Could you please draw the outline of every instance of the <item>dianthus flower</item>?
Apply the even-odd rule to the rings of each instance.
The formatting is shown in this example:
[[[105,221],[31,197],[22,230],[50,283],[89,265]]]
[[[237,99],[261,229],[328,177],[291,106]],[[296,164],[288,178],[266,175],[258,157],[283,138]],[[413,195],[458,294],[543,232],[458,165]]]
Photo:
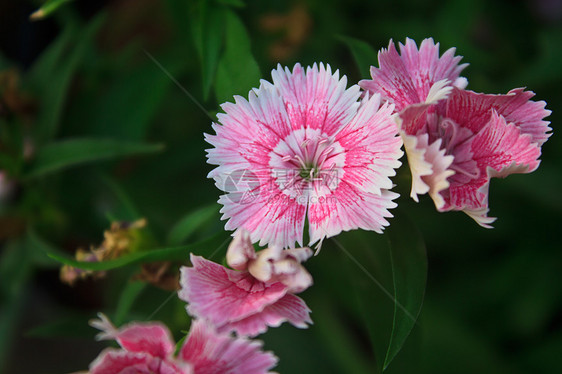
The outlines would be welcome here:
[[[175,357],[175,344],[168,329],[159,322],[139,323],[132,323],[119,329],[115,328],[104,315],[100,314],[100,319],[92,321],[91,325],[103,331],[97,336],[97,340],[116,340],[122,349],[106,348],[90,366],[89,374],[122,374],[126,373],[179,374],[204,374],[221,373],[244,374],[261,374],[275,366],[277,359],[272,353],[261,351],[261,342],[248,340],[243,338],[236,338],[226,334],[217,333],[213,326],[202,320],[195,320],[185,341]]]
[[[232,270],[198,256],[191,255],[192,267],[181,267],[181,275],[179,297],[188,303],[187,310],[190,315],[207,320],[217,327],[218,331],[235,331],[240,335],[254,336],[266,331],[268,327],[276,327],[286,321],[300,328],[306,328],[308,323],[312,323],[309,317],[310,310],[302,299],[293,294],[305,291],[312,283],[312,278],[300,263],[312,255],[310,248],[300,248],[284,250],[280,247],[270,247],[256,253],[253,247],[248,233],[242,230],[237,232],[227,251],[227,264],[236,270]]]
[[[333,75],[330,66],[316,65],[305,69],[298,64],[291,71],[280,66],[272,72],[273,84],[262,80],[259,88],[251,91],[247,100],[239,96],[234,97],[235,103],[226,103],[221,106],[225,113],[218,114],[218,123],[212,124],[216,135],[206,135],[206,140],[215,147],[208,150],[208,163],[219,166],[208,174],[215,179],[217,187],[227,192],[219,198],[227,230],[243,228],[250,232],[252,241],[264,245],[269,244],[285,248],[294,247],[295,242],[303,245],[305,221],[308,221],[309,245],[345,231],[359,228],[381,232],[388,223],[385,218],[393,216],[387,211],[397,205],[392,201],[399,195],[390,191],[393,185],[389,177],[395,175],[395,168],[400,167],[401,147],[402,143],[392,117],[393,104],[380,104],[380,95],[360,97],[360,88],[356,85],[346,89],[347,79],[344,75],[340,80],[338,70]]]
[[[542,119],[550,114],[543,101],[537,102],[530,100],[535,94],[520,88],[512,90],[505,95],[488,95],[465,90],[466,79],[458,76],[465,65],[459,65],[460,57],[454,55],[454,49],[449,49],[439,58],[439,45],[434,43],[432,39],[425,39],[418,50],[416,44],[408,38],[405,45],[400,44],[400,55],[391,40],[388,50],[379,52],[379,68],[372,67],[371,74],[373,79],[361,81],[360,86],[372,93],[380,93],[386,101],[394,103],[399,113],[398,123],[405,147],[412,176],[411,197],[418,202],[418,194],[429,193],[438,211],[462,210],[483,227],[488,227],[496,219],[488,216],[489,181],[494,177],[504,177],[513,173],[529,173],[538,168],[542,144],[550,137],[548,123]]]

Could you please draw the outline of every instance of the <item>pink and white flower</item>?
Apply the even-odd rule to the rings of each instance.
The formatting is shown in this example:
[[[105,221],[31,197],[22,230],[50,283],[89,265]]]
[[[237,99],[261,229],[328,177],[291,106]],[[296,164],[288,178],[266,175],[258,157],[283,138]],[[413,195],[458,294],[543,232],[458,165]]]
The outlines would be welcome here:
[[[526,173],[534,171],[538,167],[542,144],[550,137],[548,122],[543,120],[551,112],[545,109],[545,103],[531,101],[534,93],[517,88],[504,95],[486,95],[464,90],[466,80],[458,76],[464,65],[457,65],[461,57],[453,57],[454,52],[452,48],[439,58],[438,46],[430,39],[423,40],[419,52],[414,42],[408,39],[405,46],[400,45],[401,55],[398,54],[393,44],[379,55],[380,68],[372,68],[373,81],[361,81],[360,85],[373,93],[381,93],[386,101],[394,102],[399,112],[398,125],[403,139],[412,176],[411,197],[418,202],[418,194],[429,193],[439,211],[462,210],[483,227],[488,227],[496,219],[488,216],[488,193],[490,180],[494,177],[504,177],[513,173]]]
[[[383,99],[394,104],[396,112],[400,112],[409,105],[421,103],[434,103],[448,94],[454,86],[463,90],[468,84],[467,79],[460,76],[461,71],[469,64],[460,64],[461,56],[455,56],[456,48],[450,48],[440,57],[439,52],[439,43],[435,44],[432,38],[424,39],[418,51],[416,43],[412,39],[406,38],[406,44],[399,43],[400,55],[398,52],[393,41],[390,41],[388,49],[383,49],[378,53],[379,69],[371,65],[371,73],[372,79],[359,81],[359,86],[370,93],[380,93]]]
[[[226,192],[219,200],[222,205],[223,219],[228,219],[226,230],[243,228],[250,231],[252,242],[292,248],[296,242],[302,246],[306,218],[309,226],[309,245],[342,232],[359,228],[381,232],[388,223],[386,218],[392,216],[388,210],[397,206],[393,201],[398,195],[390,191],[393,185],[390,179],[400,165],[402,143],[392,117],[393,104],[381,104],[379,95],[361,97],[360,88],[356,85],[346,89],[347,80],[344,75],[341,79],[337,70],[333,75],[330,66],[316,65],[305,69],[298,64],[291,71],[280,66],[272,72],[273,84],[262,80],[259,88],[251,91],[247,100],[239,96],[234,97],[235,103],[226,103],[221,106],[225,113],[218,114],[219,123],[212,124],[216,135],[206,135],[206,140],[215,147],[208,150],[208,163],[219,166],[208,174],[215,179],[217,187]]]
[[[243,338],[235,338],[227,334],[217,333],[213,326],[202,320],[195,320],[186,339],[177,356],[174,356],[175,344],[168,329],[160,323],[155,322],[143,323],[132,323],[119,329],[115,328],[103,314],[99,314],[100,319],[91,321],[91,325],[103,331],[97,336],[97,340],[116,340],[122,349],[106,348],[90,366],[89,374],[122,374],[126,373],[179,374],[202,374],[221,373],[244,374],[248,373],[257,374],[265,373],[276,365],[277,359],[271,352],[261,352],[261,342],[248,340]]]
[[[284,250],[279,247],[272,247],[256,253],[254,250],[247,232],[239,231],[229,247],[227,254],[227,263],[236,270],[232,270],[198,256],[191,255],[192,267],[182,267],[181,272],[179,298],[189,303],[186,308],[190,315],[207,320],[217,327],[218,331],[236,331],[239,335],[254,336],[266,331],[268,327],[276,327],[287,321],[299,328],[306,328],[308,323],[312,323],[309,316],[310,310],[302,299],[293,294],[303,291],[312,284],[312,278],[300,263],[312,256],[312,251],[308,248]]]

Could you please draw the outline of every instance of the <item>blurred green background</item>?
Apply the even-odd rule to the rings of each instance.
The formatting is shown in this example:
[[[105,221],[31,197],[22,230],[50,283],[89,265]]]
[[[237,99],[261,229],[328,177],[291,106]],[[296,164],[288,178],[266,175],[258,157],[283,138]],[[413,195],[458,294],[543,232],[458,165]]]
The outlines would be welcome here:
[[[112,220],[129,221],[143,217],[148,220],[146,246],[159,247],[189,243],[220,234],[222,224],[212,209],[220,193],[206,176],[212,167],[206,163],[203,133],[211,131],[210,119],[166,73],[164,69],[213,116],[234,93],[244,96],[277,65],[328,63],[354,82],[365,77],[365,67],[358,67],[344,37],[362,40],[376,50],[388,46],[388,41],[432,37],[441,44],[441,52],[454,46],[470,65],[463,73],[473,91],[502,94],[515,87],[526,87],[547,103],[554,134],[543,147],[542,164],[536,172],[491,182],[490,214],[499,218],[491,231],[481,228],[461,213],[438,214],[427,196],[418,205],[408,199],[409,184],[397,177],[400,210],[418,226],[427,247],[428,265],[424,304],[418,321],[404,347],[385,372],[394,373],[562,373],[562,245],[559,232],[562,210],[562,142],[557,132],[562,104],[562,0],[495,1],[473,0],[447,1],[381,1],[131,0],[91,2],[79,0],[67,2],[43,20],[31,21],[27,18],[43,3],[34,1],[0,2],[0,170],[4,171],[0,195],[0,373],[58,373],[84,370],[105,345],[93,341],[94,332],[86,323],[98,311],[105,311],[120,323],[131,320],[159,319],[168,323],[178,339],[189,325],[182,303],[171,291],[131,280],[139,271],[138,263],[109,272],[104,279],[78,281],[72,288],[59,281],[59,263],[45,256],[45,249],[73,254],[77,248],[100,244]],[[259,338],[280,357],[280,373],[375,373],[370,338],[347,298],[347,274],[336,248],[328,243],[308,264],[316,285],[301,295],[312,308],[315,325],[304,331],[285,325]],[[221,262],[225,251],[224,244],[212,259]],[[353,242],[346,248],[353,253]]]

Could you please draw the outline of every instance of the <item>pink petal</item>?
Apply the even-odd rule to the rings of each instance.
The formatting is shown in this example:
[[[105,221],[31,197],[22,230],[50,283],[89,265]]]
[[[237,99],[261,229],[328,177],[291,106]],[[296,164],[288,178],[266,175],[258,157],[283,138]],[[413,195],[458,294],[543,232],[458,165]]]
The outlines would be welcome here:
[[[335,138],[345,150],[345,161],[341,175],[336,176],[341,180],[360,190],[380,195],[382,189],[391,189],[393,185],[390,177],[396,174],[395,169],[402,165],[398,159],[404,154],[401,150],[402,140],[398,134],[398,130],[392,114],[394,106],[386,104],[380,107],[380,95],[375,95],[370,98],[366,95],[358,111],[349,124],[336,134]]]
[[[400,130],[409,135],[419,135],[428,132],[427,124],[428,120],[428,114],[432,108],[436,108],[430,104],[414,104],[409,106],[403,110],[398,114],[399,118],[397,120]]]
[[[401,111],[409,105],[426,102],[432,86],[437,82],[446,79],[452,84],[464,89],[467,80],[459,78],[460,73],[468,64],[459,64],[462,57],[454,55],[456,49],[450,48],[439,58],[439,43],[435,44],[431,38],[423,40],[418,51],[415,41],[408,38],[405,45],[400,44],[400,55],[391,40],[388,49],[379,52],[379,68],[371,67],[372,80],[363,80],[358,83],[363,89],[372,93],[380,93],[384,99],[395,104],[397,113]]]
[[[336,191],[328,196],[321,196],[312,200],[317,202],[310,203],[308,215],[309,221],[310,243],[314,243],[320,240],[334,236],[342,232],[360,228],[366,230],[370,230],[382,233],[383,228],[389,224],[385,218],[393,216],[388,210],[398,206],[393,200],[400,196],[392,191],[383,190],[381,195],[361,191],[344,180],[341,180]]]
[[[109,348],[102,352],[94,362],[90,366],[89,374],[188,374],[192,373],[189,367],[184,365],[178,366],[170,362],[163,361],[162,359],[154,357],[146,353],[137,353]]]
[[[412,39],[407,38],[405,46],[400,43],[400,53],[404,61],[406,67],[412,76],[412,80],[421,98],[427,98],[430,88],[437,82],[445,79],[456,86],[462,86],[458,88],[464,88],[466,85],[465,79],[459,79],[460,72],[469,64],[459,64],[463,56],[455,56],[456,48],[450,48],[439,58],[439,43],[435,44],[432,38],[423,39],[418,52],[416,44]]]
[[[360,94],[358,86],[353,86],[346,90],[347,79],[344,75],[340,80],[338,70],[333,75],[329,65],[314,65],[306,70],[297,63],[292,72],[287,68],[283,69],[279,64],[277,70],[272,70],[272,79],[284,101],[288,112],[293,130],[297,130],[301,128],[319,129],[324,133],[331,135],[348,122],[355,113],[358,106],[357,100]]]
[[[280,283],[268,285],[255,279],[248,272],[240,272],[227,269],[220,265],[198,256],[191,255],[191,261],[194,267],[182,267],[180,281],[182,288],[179,292],[179,297],[189,303],[187,310],[191,315],[208,320],[219,328],[227,324],[261,312],[268,306],[280,300],[287,293],[287,287]]]
[[[182,347],[179,354],[179,358],[192,364],[194,374],[256,374],[265,373],[276,365],[277,359],[271,352],[261,352],[261,342],[248,340],[243,338],[234,338],[227,334],[220,334],[216,332],[214,328],[203,320],[195,320],[192,324],[190,332],[185,343]]]
[[[219,113],[217,116],[221,124],[213,124],[216,135],[205,135],[205,140],[215,147],[207,150],[208,156],[208,163],[219,166],[208,175],[214,178],[218,174],[235,170],[249,168],[262,168],[266,166],[269,159],[268,155],[278,142],[289,134],[291,130],[290,122],[282,99],[279,95],[277,89],[268,82],[262,81],[260,88],[249,93],[249,101],[239,96],[235,96],[235,103],[226,103],[221,106],[226,114]]]
[[[312,325],[312,321],[309,316],[310,310],[302,299],[292,294],[287,294],[280,300],[268,306],[261,312],[231,323],[221,329],[227,331],[234,330],[241,335],[252,337],[266,332],[267,327],[279,327],[283,322],[288,322],[299,328],[308,328],[307,323]]]
[[[443,211],[452,210],[468,210],[473,211],[485,209],[488,205],[488,198],[489,182],[490,180],[486,174],[462,184],[451,182],[449,189],[442,192],[446,204],[439,210]]]
[[[542,101],[536,102],[530,100],[535,94],[520,88],[512,90],[507,95],[493,95],[477,93],[469,91],[454,89],[447,102],[446,115],[460,125],[469,129],[474,133],[480,131],[489,121],[491,110],[494,110],[505,118],[507,123],[513,123],[520,128],[522,133],[531,135],[532,141],[541,145],[552,135],[548,133],[551,129],[543,118],[547,117],[551,112],[545,109],[546,102]]]
[[[284,193],[282,193],[276,185],[267,188],[258,195],[250,204],[232,204],[224,194],[218,201],[225,206],[220,210],[223,214],[223,219],[230,218],[225,227],[226,230],[233,230],[240,227],[249,231],[253,242],[259,241],[260,247],[267,244],[278,245],[285,247],[293,247],[297,242],[301,247],[306,214],[306,200],[301,201]]]
[[[279,141],[288,135],[291,128],[284,104],[275,87],[263,80],[260,89],[250,92],[249,101],[236,96],[236,104],[227,103],[222,106],[226,113],[218,115],[222,125],[214,124],[213,128],[217,135],[206,135],[206,140],[215,147],[208,150],[208,163],[218,165],[208,176],[214,178],[217,187],[227,193],[218,200],[223,206],[223,219],[230,219],[226,226],[227,231],[243,227],[252,233],[252,242],[261,239],[263,244],[281,237],[279,230],[284,231],[288,230],[285,226],[298,225],[297,221],[304,225],[305,207],[292,206],[285,208],[269,203],[279,197],[280,191],[274,186],[269,165],[270,154]],[[267,227],[278,218],[282,218],[273,226],[279,229],[271,230]],[[293,242],[303,234],[297,231],[292,234]],[[267,240],[257,233],[267,233]],[[290,241],[284,237],[279,240]]]
[[[132,368],[136,369],[138,373],[145,373],[150,374],[148,367],[148,363],[153,359],[149,354],[141,353],[136,353],[108,348],[102,352],[94,362],[90,366],[90,374],[117,374],[123,372],[128,368]]]
[[[344,166],[337,176],[337,187],[329,191],[316,186],[311,193],[308,215],[310,234],[310,245],[324,238],[336,235],[341,232],[359,228],[380,232],[389,223],[383,218],[393,216],[387,211],[397,205],[391,201],[399,196],[387,190],[393,186],[389,177],[395,175],[395,170],[401,163],[397,160],[404,154],[400,149],[402,141],[398,134],[397,127],[391,116],[393,106],[386,104],[379,108],[380,100],[378,94],[370,98],[366,95],[357,114],[336,136],[336,139],[346,151]]]
[[[104,331],[97,336],[98,340],[102,340],[114,339],[120,344],[122,348],[130,352],[142,352],[165,359],[173,353],[175,346],[169,331],[163,324],[156,322],[140,323],[134,322],[118,329],[112,325],[105,315],[99,313],[100,320],[94,320],[89,323],[93,326]]]
[[[536,143],[532,143],[533,139],[531,135],[525,133],[513,123],[507,123],[505,118],[497,113],[496,111],[492,111],[492,115],[488,125],[483,128],[480,132],[476,134],[472,143],[472,151],[477,164],[482,168],[490,168],[494,171],[489,173],[492,176],[500,176],[504,177],[513,173],[528,173],[534,171],[538,167],[539,163],[538,159],[541,153],[540,147]]]
[[[471,143],[472,151],[480,172],[479,176],[467,183],[457,183],[452,179],[450,188],[445,197],[448,203],[442,210],[464,210],[482,226],[487,227],[494,219],[487,217],[488,205],[489,182],[492,177],[504,177],[513,173],[527,173],[536,169],[539,164],[540,148],[538,144],[532,142],[532,137],[528,134],[522,134],[519,128],[513,123],[507,123],[504,117],[493,111],[489,121],[475,136]]]

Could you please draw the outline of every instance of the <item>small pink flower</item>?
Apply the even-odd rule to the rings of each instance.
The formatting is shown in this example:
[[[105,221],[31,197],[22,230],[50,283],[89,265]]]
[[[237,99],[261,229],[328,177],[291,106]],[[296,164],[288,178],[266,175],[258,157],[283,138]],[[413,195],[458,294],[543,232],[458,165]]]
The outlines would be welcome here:
[[[373,81],[360,81],[361,86],[375,93],[381,93],[384,99],[395,103],[399,113],[398,123],[405,147],[412,176],[411,197],[418,202],[418,194],[429,193],[439,211],[462,210],[483,227],[488,227],[496,219],[488,216],[488,193],[490,180],[494,177],[504,177],[510,174],[532,172],[538,167],[542,144],[549,138],[548,122],[542,120],[551,113],[545,109],[545,103],[530,100],[535,94],[518,88],[505,95],[487,95],[464,90],[465,80],[457,76],[464,66],[458,64],[460,57],[454,57],[452,48],[439,58],[438,48],[431,39],[423,40],[419,52],[414,42],[408,39],[399,56],[393,45],[379,54],[380,68],[372,68]]]
[[[309,248],[301,248],[283,251],[280,247],[271,248],[255,253],[248,234],[240,230],[227,251],[227,263],[238,270],[231,270],[198,256],[191,255],[192,267],[182,267],[181,274],[179,297],[188,303],[187,310],[190,315],[209,320],[220,332],[234,330],[240,335],[254,336],[266,331],[268,326],[276,327],[286,321],[300,328],[306,328],[308,323],[312,323],[309,316],[310,311],[303,300],[293,294],[304,290],[312,284],[312,276],[299,264],[313,254]]]
[[[361,80],[358,85],[366,91],[373,93],[380,93],[383,99],[395,104],[395,111],[400,112],[409,105],[428,102],[435,102],[449,92],[453,86],[462,89],[466,87],[468,82],[465,77],[460,77],[460,73],[469,64],[459,64],[462,56],[455,56],[455,48],[449,48],[440,58],[439,51],[439,43],[435,44],[432,38],[423,40],[418,51],[416,43],[407,37],[405,45],[399,43],[400,55],[391,39],[387,50],[383,49],[378,54],[380,68],[371,67],[372,80]]]
[[[280,66],[272,72],[273,84],[262,80],[259,89],[251,90],[248,100],[235,95],[235,103],[226,103],[221,106],[225,113],[217,115],[220,122],[212,125],[216,135],[206,135],[206,140],[215,147],[208,150],[208,163],[219,166],[208,174],[226,194],[220,197],[227,230],[243,228],[249,231],[253,242],[280,246],[284,248],[293,247],[296,241],[302,246],[305,222],[308,218],[310,245],[344,231],[360,228],[380,232],[388,223],[385,218],[393,216],[387,211],[397,205],[392,201],[399,195],[390,191],[392,183],[389,177],[393,176],[403,153],[400,149],[402,144],[392,117],[393,106],[389,104],[380,105],[379,95],[361,97],[358,85],[346,89],[347,77],[339,78],[339,73],[332,74],[331,68],[322,64],[304,69],[297,63],[292,72]]]
[[[114,374],[135,373],[158,374],[208,374],[221,373],[244,374],[248,373],[255,374],[265,373],[275,365],[277,360],[270,352],[261,352],[261,343],[241,338],[234,338],[227,334],[217,333],[213,327],[204,321],[198,320],[194,321],[185,342],[179,351],[178,356],[174,357],[175,345],[169,331],[164,325],[155,322],[143,323],[132,323],[119,329],[115,328],[103,314],[99,314],[100,319],[92,321],[91,325],[103,331],[97,336],[97,340],[116,340],[122,349],[109,348],[103,351],[90,366],[90,374]]]

